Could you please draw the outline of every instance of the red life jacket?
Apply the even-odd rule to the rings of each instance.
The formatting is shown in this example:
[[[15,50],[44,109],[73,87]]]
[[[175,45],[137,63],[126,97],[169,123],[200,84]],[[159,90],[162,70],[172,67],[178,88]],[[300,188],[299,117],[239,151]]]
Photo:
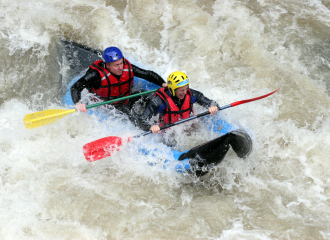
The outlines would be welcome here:
[[[170,96],[165,92],[165,88],[160,88],[155,94],[162,98],[166,105],[165,115],[161,116],[160,114],[160,126],[163,126],[167,124],[174,123],[183,119],[189,118],[192,115],[194,115],[193,109],[193,105],[191,99],[191,92],[189,89],[186,95],[182,106],[180,110]]]
[[[103,61],[101,60],[96,61],[89,67],[98,71],[101,77],[101,88],[97,89],[92,88],[92,92],[96,93],[102,99],[106,101],[130,95],[132,85],[134,80],[134,76],[130,62],[124,58],[124,65],[123,72],[119,80],[110,73],[107,69],[103,67]],[[114,102],[113,105],[117,104],[122,102]],[[129,101],[127,100],[122,104],[125,104]]]

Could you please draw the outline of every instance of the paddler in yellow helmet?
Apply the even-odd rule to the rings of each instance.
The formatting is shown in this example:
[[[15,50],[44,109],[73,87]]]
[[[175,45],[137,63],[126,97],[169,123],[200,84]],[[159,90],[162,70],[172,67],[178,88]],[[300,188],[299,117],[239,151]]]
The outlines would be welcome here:
[[[160,88],[153,97],[143,113],[140,117],[140,126],[144,131],[150,130],[154,133],[160,133],[160,127],[188,118],[193,115],[194,115],[193,104],[197,103],[209,110],[211,116],[218,111],[218,104],[214,101],[206,97],[201,92],[189,88],[190,81],[187,75],[179,70],[170,74],[167,79],[167,87]],[[150,118],[159,113],[159,124],[153,125],[149,122]]]

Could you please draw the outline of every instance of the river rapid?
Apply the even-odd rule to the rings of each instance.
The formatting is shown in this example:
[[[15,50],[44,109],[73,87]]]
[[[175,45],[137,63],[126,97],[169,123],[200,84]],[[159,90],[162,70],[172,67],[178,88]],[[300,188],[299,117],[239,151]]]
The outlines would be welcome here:
[[[330,98],[330,2],[323,0],[240,0],[126,0],[60,0],[1,0],[0,5],[0,193],[0,239],[243,239],[330,239],[330,149]],[[85,161],[82,150],[83,144],[111,135],[128,137],[142,132],[120,116],[102,123],[94,116],[81,113],[73,113],[52,124],[32,129],[25,128],[23,122],[24,115],[43,110],[64,108],[61,99],[67,83],[64,79],[66,65],[57,53],[57,38],[65,38],[100,50],[112,45],[119,47],[127,58],[141,67],[158,72],[165,80],[172,71],[184,71],[190,79],[192,88],[199,90],[222,106],[240,100],[260,96],[279,88],[278,92],[268,98],[221,111],[219,115],[228,122],[249,132],[253,141],[253,149],[247,160],[239,159],[231,149],[225,159],[215,170],[200,179],[175,172],[160,165],[148,166],[149,161],[161,161],[169,155],[168,148],[157,143],[153,135],[137,140],[138,144],[162,149],[154,157],[141,155],[136,144],[129,143],[115,155],[93,163]],[[208,131],[197,131],[194,136],[179,135],[177,139],[181,148],[198,144],[212,137]]]

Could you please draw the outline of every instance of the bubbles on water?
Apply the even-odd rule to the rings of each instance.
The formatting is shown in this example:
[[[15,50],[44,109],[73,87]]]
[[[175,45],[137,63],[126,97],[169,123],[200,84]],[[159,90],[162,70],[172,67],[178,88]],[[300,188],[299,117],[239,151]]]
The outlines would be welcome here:
[[[1,161],[0,176],[3,216],[1,223],[3,236],[9,238],[55,238],[68,237],[96,239],[105,238],[158,237],[172,239],[179,237],[190,239],[198,237],[227,239],[248,238],[254,239],[308,237],[315,239],[328,237],[329,214],[328,159],[329,132],[328,61],[328,34],[329,16],[327,6],[324,2],[242,1],[150,1],[144,3],[111,1],[101,3],[86,1],[62,1],[23,3],[17,1],[3,2],[1,14],[1,39],[0,104],[0,155]],[[126,144],[119,153],[91,164],[85,160],[81,150],[84,144],[110,135],[124,137],[138,135],[141,131],[128,122],[126,118],[110,111],[106,120],[100,121],[100,116],[75,113],[49,125],[34,129],[25,129],[22,121],[25,114],[52,108],[62,108],[59,93],[63,85],[59,73],[56,42],[59,36],[100,49],[113,45],[122,49],[126,57],[143,68],[155,71],[166,79],[171,71],[184,70],[191,80],[191,86],[222,105],[240,100],[259,96],[281,87],[280,91],[268,98],[220,112],[220,116],[235,126],[248,130],[255,146],[251,154],[246,160],[239,159],[231,149],[222,163],[204,177],[196,178],[163,168],[162,160],[171,157],[170,148],[162,144],[159,136],[149,135]],[[175,140],[178,150],[185,150],[216,137],[206,131],[202,122],[196,120],[169,130],[164,136],[165,143]],[[154,155],[145,155],[139,151],[141,145],[148,150],[159,149]],[[196,124],[197,129],[189,133],[187,130]]]

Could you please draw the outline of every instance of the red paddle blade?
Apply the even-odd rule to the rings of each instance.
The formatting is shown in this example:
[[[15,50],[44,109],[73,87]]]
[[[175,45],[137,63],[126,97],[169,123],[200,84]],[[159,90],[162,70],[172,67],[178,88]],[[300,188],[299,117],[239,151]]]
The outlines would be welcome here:
[[[107,137],[85,144],[83,147],[83,152],[87,161],[91,162],[96,161],[109,156],[118,151],[123,144],[123,143],[127,142],[132,138],[124,139],[114,136],[109,136],[111,137]]]
[[[231,107],[232,107],[242,104],[253,101],[261,99],[269,96],[273,94],[280,89],[280,88],[268,94],[258,97],[250,99],[238,101],[237,102],[231,103]]]

